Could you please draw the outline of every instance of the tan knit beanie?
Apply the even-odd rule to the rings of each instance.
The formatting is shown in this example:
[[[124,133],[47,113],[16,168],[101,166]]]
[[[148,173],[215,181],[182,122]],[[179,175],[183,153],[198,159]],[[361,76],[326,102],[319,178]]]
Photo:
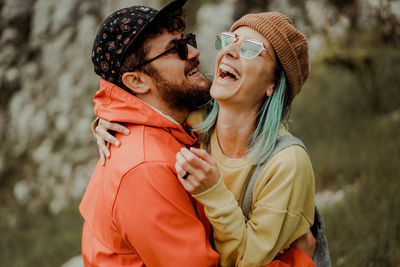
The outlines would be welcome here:
[[[287,17],[280,13],[276,12],[264,12],[266,13],[251,14],[247,14],[234,23],[229,31],[233,31],[242,26],[247,26],[255,30],[264,36],[272,46],[286,75],[291,91],[291,100],[300,92],[302,86],[307,79],[309,72],[309,67],[308,46],[306,37],[294,27],[293,23]]]

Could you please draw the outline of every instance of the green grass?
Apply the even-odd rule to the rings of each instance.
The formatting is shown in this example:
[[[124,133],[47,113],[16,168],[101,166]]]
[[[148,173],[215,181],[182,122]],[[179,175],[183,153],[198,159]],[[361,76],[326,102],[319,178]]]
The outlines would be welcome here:
[[[50,267],[59,266],[72,257],[80,254],[80,248],[82,224],[82,220],[77,209],[77,203],[73,203],[57,215],[53,215],[45,208],[40,208],[34,212],[26,209],[26,207],[17,207],[10,199],[8,208],[2,208],[2,214],[8,214],[0,219],[0,230],[2,234],[0,241],[0,266],[20,267],[33,266]]]

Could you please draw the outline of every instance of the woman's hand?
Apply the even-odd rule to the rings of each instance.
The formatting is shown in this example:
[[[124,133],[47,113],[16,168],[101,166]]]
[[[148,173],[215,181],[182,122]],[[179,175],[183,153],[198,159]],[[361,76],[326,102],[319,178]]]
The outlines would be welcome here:
[[[97,143],[102,164],[103,166],[105,163],[105,159],[110,157],[110,152],[107,146],[107,142],[108,143],[112,144],[118,147],[120,143],[113,135],[108,132],[108,130],[110,130],[121,133],[127,135],[129,134],[129,129],[118,123],[109,122],[100,118],[98,124],[95,129],[95,136],[97,140]]]
[[[176,160],[175,168],[177,172],[179,180],[187,191],[194,195],[198,194],[205,191],[213,186],[219,182],[220,176],[216,162],[206,151],[202,149],[190,148],[190,151],[186,148],[182,148],[181,151],[176,154]],[[186,172],[190,173],[186,178],[185,176]]]

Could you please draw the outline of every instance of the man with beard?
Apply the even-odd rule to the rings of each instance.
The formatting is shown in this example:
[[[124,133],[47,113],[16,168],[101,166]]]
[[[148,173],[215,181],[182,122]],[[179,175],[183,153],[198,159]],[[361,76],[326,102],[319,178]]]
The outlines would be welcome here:
[[[219,257],[211,247],[209,238],[211,229],[200,205],[188,195],[177,179],[174,168],[176,152],[183,147],[188,147],[196,144],[197,137],[184,122],[192,108],[206,103],[209,99],[209,81],[200,74],[197,67],[199,63],[194,35],[183,35],[184,23],[181,8],[185,1],[174,1],[159,12],[147,7],[136,6],[119,10],[110,15],[99,28],[94,44],[92,55],[95,72],[101,76],[100,87],[94,98],[96,115],[111,121],[124,122],[132,134],[120,137],[125,145],[113,151],[113,158],[108,161],[106,166],[97,165],[80,205],[80,211],[85,220],[83,230],[82,243],[83,259],[86,266],[188,266],[192,263],[196,266],[217,266]]]
[[[182,7],[187,0],[177,0],[172,2],[159,12],[151,8],[140,6],[135,6],[119,10],[110,15],[102,24],[97,33],[93,48],[92,59],[96,73],[101,76],[100,87],[94,98],[96,115],[109,121],[123,122],[132,134],[117,136],[125,145],[113,150],[113,156],[104,167],[98,163],[80,205],[80,211],[85,220],[83,228],[82,243],[82,253],[85,266],[218,266],[219,255],[212,249],[210,239],[212,230],[204,213],[203,206],[187,193],[176,177],[175,164],[175,155],[181,148],[197,145],[197,136],[185,122],[190,111],[203,105],[209,100],[209,82],[198,70],[198,60],[199,52],[196,48],[195,36],[191,34],[183,35],[185,24],[182,15]]]

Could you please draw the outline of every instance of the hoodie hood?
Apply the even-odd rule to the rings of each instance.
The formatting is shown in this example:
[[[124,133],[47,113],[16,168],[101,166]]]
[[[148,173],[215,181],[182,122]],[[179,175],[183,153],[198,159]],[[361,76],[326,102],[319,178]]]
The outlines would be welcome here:
[[[181,125],[174,122],[161,114],[143,101],[114,84],[100,78],[100,88],[96,93],[94,97],[95,106],[94,111],[95,115],[108,121],[136,124],[161,128],[168,131],[179,141],[187,145],[194,145],[197,141],[197,135],[193,132],[185,131],[184,127],[188,128],[187,124]]]

